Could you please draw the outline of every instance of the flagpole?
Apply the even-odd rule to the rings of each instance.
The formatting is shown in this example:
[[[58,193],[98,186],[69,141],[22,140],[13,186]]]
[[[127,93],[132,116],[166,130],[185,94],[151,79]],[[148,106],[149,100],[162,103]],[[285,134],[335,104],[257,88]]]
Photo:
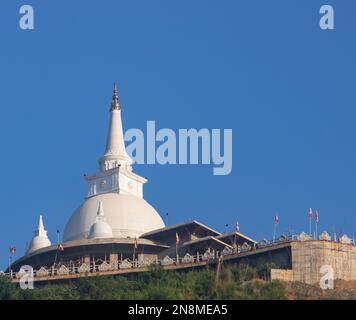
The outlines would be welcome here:
[[[64,250],[62,245],[60,244],[58,244],[57,247],[55,256],[54,265],[55,266],[58,255],[59,250],[60,251],[63,251]]]
[[[135,245],[134,243],[133,256],[133,263],[135,263],[135,248],[136,250]]]
[[[9,258],[9,272],[10,276],[12,276],[12,272],[11,268],[12,266],[12,262],[13,254],[17,253],[16,252],[16,247],[10,247]]]
[[[177,232],[176,233],[176,261],[177,265],[179,263],[178,248],[178,244],[180,240],[180,238]]]
[[[278,211],[277,210],[274,221],[274,226],[273,239],[273,243],[275,242],[277,227],[279,223]]]
[[[309,212],[309,237],[312,237],[311,230],[311,226],[312,214],[312,210],[310,207]]]
[[[176,241],[176,261],[177,265],[179,262],[178,259],[179,261],[178,254],[178,244]]]
[[[235,228],[235,231],[234,242],[236,246],[237,244],[236,241],[237,243],[237,238],[239,230],[239,224],[237,220]]]
[[[55,266],[57,258],[58,250],[58,246],[57,248],[54,261],[54,266]]]
[[[319,217],[319,213],[316,209],[315,218],[316,218],[315,231],[315,239],[318,240],[318,229]]]
[[[136,243],[137,239],[135,237],[134,241],[133,256],[133,262],[135,265],[135,257],[136,249],[137,241]]]
[[[10,251],[9,258],[9,271],[11,277],[11,270],[12,258],[12,254]]]

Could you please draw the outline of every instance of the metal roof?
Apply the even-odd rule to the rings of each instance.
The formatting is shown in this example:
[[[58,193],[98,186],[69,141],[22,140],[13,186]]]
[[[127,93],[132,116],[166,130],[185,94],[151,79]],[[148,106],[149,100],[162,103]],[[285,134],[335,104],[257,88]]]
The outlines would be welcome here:
[[[195,220],[191,220],[186,222],[173,225],[163,228],[151,231],[140,236],[140,238],[146,238],[163,233],[171,232],[181,228],[186,227],[193,225],[199,226],[200,227],[209,231],[216,236],[221,235],[221,233],[207,226],[206,225]]]
[[[236,233],[234,232],[229,232],[231,233],[227,233],[216,236],[216,238],[222,240],[226,238],[233,237],[234,237]],[[258,242],[253,239],[239,232],[237,234],[238,237],[245,239],[249,242],[253,243],[257,243]]]
[[[233,248],[232,246],[220,240],[215,237],[211,236],[207,236],[207,237],[200,238],[195,240],[191,240],[184,243],[183,246],[188,246],[193,245],[197,243],[202,242],[213,241],[218,243],[224,246],[231,248]]]

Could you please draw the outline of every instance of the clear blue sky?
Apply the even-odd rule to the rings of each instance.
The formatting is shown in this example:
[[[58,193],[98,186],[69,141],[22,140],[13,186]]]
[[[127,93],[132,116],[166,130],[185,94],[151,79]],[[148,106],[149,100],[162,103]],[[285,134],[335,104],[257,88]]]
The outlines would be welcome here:
[[[6,268],[10,244],[18,248],[17,258],[22,255],[26,242],[31,239],[39,213],[44,213],[44,221],[52,241],[56,240],[56,229],[62,229],[74,209],[80,205],[87,191],[82,174],[97,171],[97,161],[104,149],[113,80],[118,81],[125,128],[145,128],[146,120],[155,120],[158,128],[233,128],[233,172],[228,176],[213,176],[211,166],[183,166],[139,165],[134,170],[150,179],[144,195],[162,215],[169,211],[172,224],[194,218],[222,231],[229,222],[231,229],[238,219],[241,231],[258,239],[272,237],[274,214],[278,208],[280,218],[279,233],[285,232],[290,226],[295,232],[306,231],[308,207],[317,208],[320,214],[320,229],[356,234],[356,90],[355,1],[231,0],[72,1],[2,0],[0,6],[0,107],[1,184],[0,267]],[[23,4],[33,4],[35,11],[35,31],[23,31],[18,28],[19,8]],[[326,3],[334,5],[336,30],[323,32],[319,27],[319,7]]]

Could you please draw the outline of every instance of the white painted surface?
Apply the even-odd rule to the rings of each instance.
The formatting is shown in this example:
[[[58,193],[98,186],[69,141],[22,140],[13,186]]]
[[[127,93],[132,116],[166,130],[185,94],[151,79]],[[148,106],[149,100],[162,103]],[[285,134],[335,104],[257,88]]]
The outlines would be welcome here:
[[[146,179],[132,172],[132,160],[127,154],[125,148],[123,130],[121,116],[121,107],[118,99],[117,88],[115,84],[113,99],[111,106],[109,127],[106,148],[104,154],[99,161],[100,167],[100,171],[86,177],[89,187],[87,198],[84,202],[72,215],[65,228],[63,239],[65,241],[88,239],[88,237],[97,237],[101,231],[108,232],[110,230],[101,221],[98,225],[93,226],[96,218],[99,202],[102,202],[105,212],[105,221],[111,228],[113,237],[123,238],[132,237],[130,238],[138,237],[142,234],[165,226],[163,220],[153,207],[143,199],[143,184],[147,182]],[[91,225],[95,230],[90,232]]]
[[[106,221],[105,214],[102,201],[99,201],[99,205],[96,218],[95,221],[91,227],[90,227],[88,239],[101,238],[110,238],[113,236],[111,227]]]
[[[95,219],[99,201],[102,201],[105,212],[106,222],[111,226],[114,237],[123,238],[132,237],[130,238],[138,237],[144,233],[165,227],[163,220],[154,208],[147,202],[143,199],[130,194],[106,193],[88,198],[84,202],[74,213],[66,225],[63,237],[64,241],[80,240],[88,238],[89,230]]]
[[[39,217],[37,230],[34,232],[34,236],[31,241],[27,249],[26,255],[27,254],[29,254],[39,249],[46,247],[51,246],[51,243],[47,236],[47,232],[44,227],[42,216],[41,214]]]

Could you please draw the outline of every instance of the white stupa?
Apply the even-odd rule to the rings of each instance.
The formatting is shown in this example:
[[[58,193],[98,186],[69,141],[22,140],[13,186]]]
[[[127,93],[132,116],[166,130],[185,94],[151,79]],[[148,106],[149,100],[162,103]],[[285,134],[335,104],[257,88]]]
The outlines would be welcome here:
[[[87,197],[84,202],[73,214],[69,220],[64,230],[63,241],[83,240],[88,238],[90,229],[97,216],[97,210],[98,204],[100,201],[105,209],[105,214],[106,222],[111,226],[113,237],[122,238],[134,238],[151,231],[165,227],[163,220],[154,208],[147,202],[143,199],[143,186],[148,180],[132,172],[132,159],[127,155],[125,147],[121,116],[121,108],[118,97],[117,85],[115,83],[113,98],[110,111],[110,120],[106,148],[103,156],[99,160],[100,172],[85,177],[89,185],[89,191]]]
[[[41,214],[39,217],[37,230],[34,232],[34,236],[31,241],[27,249],[26,255],[27,254],[29,254],[39,249],[46,247],[51,246],[51,243],[47,236],[47,232],[44,228],[43,220]]]
[[[107,223],[106,222],[102,201],[100,201],[99,204],[96,220],[94,224],[90,227],[88,239],[98,238],[108,238],[112,237],[112,230],[111,226]]]

